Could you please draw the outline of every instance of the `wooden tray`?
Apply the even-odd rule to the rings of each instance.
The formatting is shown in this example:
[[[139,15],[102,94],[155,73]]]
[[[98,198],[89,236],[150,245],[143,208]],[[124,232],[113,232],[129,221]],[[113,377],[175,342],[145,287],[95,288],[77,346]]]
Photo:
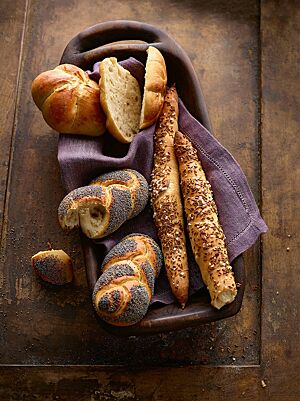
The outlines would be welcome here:
[[[168,84],[176,83],[178,94],[191,114],[198,120],[211,132],[211,126],[200,85],[194,69],[190,60],[184,51],[169,35],[157,28],[148,24],[132,21],[124,20],[120,21],[110,21],[95,25],[81,32],[71,40],[64,51],[61,62],[74,64],[84,69],[91,69],[94,63],[106,57],[116,56],[120,61],[132,56],[144,63],[146,59],[146,50],[150,44],[158,48],[164,56],[166,62],[168,74]],[[208,292],[204,289],[190,299],[185,309],[181,310],[177,305],[173,304],[165,306],[152,306],[145,317],[138,324],[128,327],[117,327],[107,324],[97,317],[103,328],[111,333],[118,335],[143,335],[181,329],[187,327],[218,320],[235,315],[240,309],[242,302],[245,284],[244,266],[242,256],[239,256],[232,264],[236,280],[239,284],[237,297],[234,302],[218,310],[211,306]],[[98,276],[100,266],[104,256],[93,242],[82,234],[81,239],[84,255],[88,283],[92,292]],[[139,41],[139,43],[132,43],[132,41]]]

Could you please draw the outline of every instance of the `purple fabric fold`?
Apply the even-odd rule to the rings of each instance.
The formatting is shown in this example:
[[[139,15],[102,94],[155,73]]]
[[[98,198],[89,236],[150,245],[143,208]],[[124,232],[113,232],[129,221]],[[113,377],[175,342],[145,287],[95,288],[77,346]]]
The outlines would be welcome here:
[[[262,218],[244,174],[238,164],[232,156],[187,110],[181,100],[179,100],[179,128],[191,141],[196,148],[207,177],[211,184],[218,210],[219,216],[225,235],[230,261],[234,259],[253,245],[261,234],[267,231],[267,227]],[[59,139],[58,156],[63,184],[67,192],[81,186],[87,185],[93,178],[105,172],[126,168],[131,168],[141,172],[149,183],[153,162],[153,138],[155,129],[154,125],[137,134],[131,144],[125,145],[118,142],[107,133],[100,137],[93,137],[61,134]],[[126,222],[119,230],[107,237],[94,242],[106,253],[127,234],[137,232],[146,234],[158,241],[149,203],[144,211],[133,219]],[[163,269],[156,283],[154,296],[152,302],[159,302],[167,304],[175,302]],[[190,280],[190,296],[204,286],[188,240],[187,247],[189,258]],[[125,68],[129,70],[143,89],[144,77],[144,66],[138,60],[131,58],[120,63]],[[92,79],[99,82],[98,62],[89,74]]]

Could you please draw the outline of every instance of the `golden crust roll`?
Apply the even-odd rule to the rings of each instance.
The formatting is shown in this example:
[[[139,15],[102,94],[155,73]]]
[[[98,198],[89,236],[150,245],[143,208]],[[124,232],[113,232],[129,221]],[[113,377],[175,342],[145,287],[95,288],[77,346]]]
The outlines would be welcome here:
[[[61,133],[80,134],[94,136],[98,136],[104,133],[106,129],[106,118],[100,104],[100,92],[98,84],[89,78],[88,74],[78,67],[71,64],[62,64],[52,70],[46,71],[37,76],[32,83],[32,96],[35,103],[42,112],[44,118],[48,125],[55,130]]]
[[[165,61],[163,56],[159,50],[153,46],[149,46],[147,50],[148,55],[146,65],[145,80],[143,100],[140,121],[140,129],[144,129],[150,126],[156,122],[162,109],[166,92],[167,78],[167,73]]]

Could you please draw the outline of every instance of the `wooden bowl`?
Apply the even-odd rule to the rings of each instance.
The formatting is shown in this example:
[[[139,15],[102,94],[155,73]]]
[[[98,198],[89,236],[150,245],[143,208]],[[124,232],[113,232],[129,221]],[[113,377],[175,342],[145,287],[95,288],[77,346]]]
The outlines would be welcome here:
[[[149,45],[154,46],[160,50],[165,58],[168,74],[168,84],[176,83],[178,94],[191,114],[211,132],[211,126],[201,88],[191,61],[181,47],[168,35],[163,31],[151,25],[135,21],[121,20],[101,23],[84,30],[73,38],[66,47],[60,63],[70,63],[78,66],[83,69],[91,69],[94,63],[108,57],[117,57],[120,61],[132,56],[145,64],[147,54],[146,50]],[[116,327],[108,324],[97,317],[103,328],[111,333],[118,335],[143,335],[175,330],[227,318],[236,314],[240,309],[242,302],[245,284],[244,266],[242,256],[234,260],[232,265],[236,280],[239,284],[237,297],[232,303],[219,310],[211,307],[209,295],[206,289],[201,290],[190,299],[185,309],[180,309],[176,304],[155,306],[151,306],[147,314],[138,324],[127,327]],[[82,234],[81,239],[85,262],[87,278],[89,286],[92,291],[97,280],[100,266],[104,256],[99,248],[89,239]],[[140,41],[134,44],[133,41]]]

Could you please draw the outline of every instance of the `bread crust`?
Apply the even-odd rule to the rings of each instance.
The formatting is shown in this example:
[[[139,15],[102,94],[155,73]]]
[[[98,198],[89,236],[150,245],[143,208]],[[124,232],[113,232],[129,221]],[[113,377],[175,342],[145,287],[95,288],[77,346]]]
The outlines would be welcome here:
[[[218,309],[233,301],[237,293],[236,286],[232,269],[229,263],[223,230],[218,219],[217,208],[213,198],[212,190],[203,170],[201,163],[198,158],[197,152],[189,140],[182,133],[177,132],[175,136],[175,149],[179,164],[181,187],[183,195],[185,211],[188,224],[188,231],[195,259],[200,269],[203,280],[209,291],[211,299],[211,304]]]
[[[102,319],[111,324],[118,326],[128,326],[136,323],[144,317],[147,311],[154,292],[154,283],[159,274],[162,263],[162,258],[160,249],[153,239],[145,235],[139,234],[131,234],[122,239],[107,255],[104,260],[101,267],[102,273],[96,283],[93,293],[93,304],[97,313]]]
[[[90,185],[78,188],[70,192],[61,202],[58,209],[58,216],[61,227],[66,230],[70,230],[76,227],[80,226],[85,235],[93,239],[103,238],[115,231],[126,221],[134,217],[144,209],[148,201],[148,184],[145,178],[135,170],[127,169],[107,173],[93,180]]]
[[[141,114],[140,125],[140,129],[144,129],[150,126],[156,122],[162,109],[166,92],[167,78],[167,73],[165,61],[160,51],[151,45],[147,50],[148,55],[146,64],[145,79],[144,91]]]
[[[52,250],[41,251],[31,257],[32,266],[37,275],[43,280],[55,285],[65,285],[73,280],[73,266],[71,258],[62,250],[58,250],[50,249]]]
[[[152,206],[154,212],[153,216],[157,231],[158,236],[161,242],[166,271],[172,292],[182,307],[184,307],[188,298],[189,276],[184,225],[183,209],[180,195],[179,172],[174,147],[174,138],[175,134],[178,129],[178,98],[175,86],[172,86],[167,93],[164,104],[155,133],[154,144],[154,165],[152,173],[150,189]]]
[[[102,135],[106,129],[106,118],[100,104],[100,92],[98,84],[90,79],[87,74],[80,68],[70,64],[63,64],[51,70],[42,73],[33,80],[32,87],[32,97],[37,106],[42,112],[44,118],[48,125],[55,130],[62,133],[80,134],[84,135],[97,136]]]

